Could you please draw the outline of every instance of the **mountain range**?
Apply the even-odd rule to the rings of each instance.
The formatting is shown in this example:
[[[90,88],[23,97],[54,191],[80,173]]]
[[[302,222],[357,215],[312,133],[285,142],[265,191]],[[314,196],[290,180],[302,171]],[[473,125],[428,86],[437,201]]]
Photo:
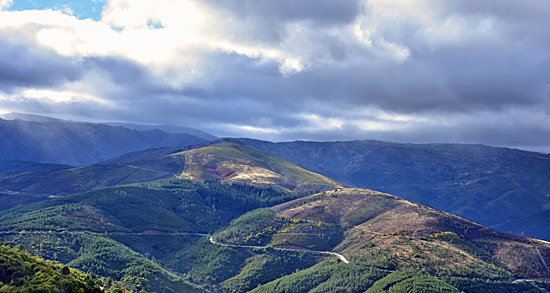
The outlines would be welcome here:
[[[481,145],[453,144],[405,144],[372,140],[335,142],[311,142],[301,141],[277,143],[248,139],[229,139],[291,161],[310,170],[355,187],[367,188],[398,195],[410,200],[438,208],[500,230],[550,240],[550,231],[544,223],[550,222],[550,155],[513,149],[492,147]]]
[[[41,285],[62,287],[67,284],[113,292],[328,292],[548,292],[550,288],[550,242],[518,235],[530,233],[545,239],[548,211],[550,157],[544,154],[476,145],[440,144],[404,144],[376,141],[274,143],[248,139],[222,139],[191,145],[186,143],[134,150],[117,156],[103,154],[76,168],[52,155],[51,160],[35,161],[13,156],[0,156],[0,236],[8,247],[0,247],[0,257],[10,260],[9,272],[0,264],[0,291],[29,289],[34,279]],[[77,122],[2,120],[7,137],[36,137],[41,131],[45,142],[65,136],[45,129],[68,128],[62,133],[79,133],[76,138],[64,140],[60,150],[90,146],[92,139],[104,140],[101,144],[115,146],[134,134],[148,133],[121,127]],[[32,135],[18,133],[22,125],[36,129]],[[15,260],[22,260],[25,270],[15,270]],[[75,151],[73,160],[86,158]],[[97,154],[107,149],[94,145]],[[62,263],[50,263],[41,258]]]
[[[46,164],[40,164],[38,170],[32,170],[28,167],[21,172],[0,174],[0,210],[9,208],[26,203],[49,199],[54,197],[93,190],[105,187],[172,178],[185,178],[199,180],[215,179],[225,183],[242,183],[273,187],[280,190],[297,192],[311,190],[325,190],[343,187],[340,183],[300,167],[290,162],[239,144],[221,142],[217,144],[185,150],[181,148],[162,148],[130,153],[117,158],[89,166],[73,167],[54,165],[56,169]],[[5,169],[14,164],[14,161],[0,161],[0,170]]]
[[[173,125],[161,124],[142,124],[118,122],[104,122],[95,124],[103,124],[113,126],[119,126],[134,130],[144,131],[157,129],[172,134],[187,134],[211,141],[218,139],[218,137],[198,129]],[[62,122],[85,123],[83,122],[61,119],[38,115],[21,113],[11,112],[12,113],[0,114],[0,118],[7,120],[20,120],[38,122]]]

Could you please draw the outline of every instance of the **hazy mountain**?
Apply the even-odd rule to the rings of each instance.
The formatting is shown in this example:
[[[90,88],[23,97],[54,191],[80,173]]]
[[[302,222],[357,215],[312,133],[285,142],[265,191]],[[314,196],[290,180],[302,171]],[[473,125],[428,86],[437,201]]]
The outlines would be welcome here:
[[[56,163],[74,165],[86,165],[109,159],[129,152],[157,147],[180,147],[188,145],[203,144],[208,142],[207,140],[187,134],[171,134],[158,130],[138,131],[125,128],[99,124],[58,121],[52,122],[40,122],[17,120],[0,120],[0,159]]]
[[[34,171],[43,170],[58,170],[62,169],[71,168],[71,166],[67,165],[56,164],[40,163],[20,161],[6,160],[0,159],[0,177],[3,174],[17,173]]]
[[[42,122],[73,122],[75,121],[59,119],[45,116],[30,114],[20,113],[10,112],[12,113],[0,114],[0,118],[6,120],[21,120],[25,121]],[[76,123],[80,123],[82,122],[78,122]]]
[[[157,129],[168,133],[177,134],[188,134],[205,139],[205,140],[212,141],[218,139],[217,137],[205,132],[204,131],[188,127],[184,127],[172,125],[158,125],[152,124],[150,125],[144,124],[126,123],[120,122],[103,122],[94,124],[104,124],[112,126],[121,126],[126,128],[140,131],[144,131]],[[0,118],[7,120],[19,120],[39,122],[64,122],[83,123],[83,122],[68,120],[59,119],[45,116],[30,114],[11,112],[13,113],[0,114]]]
[[[441,209],[502,230],[550,240],[550,233],[536,224],[550,221],[550,191],[550,155],[505,148],[499,148],[480,145],[450,144],[406,144],[378,141],[314,142],[301,141],[278,143],[247,139],[234,139],[246,145],[286,159],[308,169],[352,186],[363,187],[399,195],[405,198]],[[528,220],[536,216],[536,220]]]
[[[131,129],[142,131],[157,129],[164,131],[168,133],[179,134],[181,133],[188,134],[202,138],[209,141],[213,141],[219,139],[219,138],[215,136],[205,132],[201,130],[188,127],[177,126],[173,125],[163,125],[165,124],[155,125],[137,124],[117,122],[105,122],[105,124],[113,126],[120,126]]]

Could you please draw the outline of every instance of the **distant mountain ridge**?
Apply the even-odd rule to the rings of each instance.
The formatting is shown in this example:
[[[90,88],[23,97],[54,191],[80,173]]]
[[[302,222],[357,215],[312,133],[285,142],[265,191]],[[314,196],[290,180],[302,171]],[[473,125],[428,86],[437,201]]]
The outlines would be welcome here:
[[[157,129],[144,131],[131,130],[120,126],[116,127],[103,124],[81,123],[61,121],[41,122],[18,120],[0,120],[0,159],[64,164],[80,166],[87,165],[110,159],[126,153],[158,147],[180,147],[208,143],[210,140],[187,134],[171,134]]]
[[[133,130],[144,131],[157,129],[172,134],[188,134],[202,138],[209,141],[217,140],[219,138],[215,136],[198,129],[173,125],[159,124],[142,124],[118,122],[87,122],[67,120],[38,115],[12,112],[13,113],[0,114],[0,118],[7,120],[19,120],[39,122],[63,122],[82,123],[103,124],[113,126],[121,126]]]
[[[120,122],[105,122],[104,124],[115,126],[121,126],[126,128],[140,131],[144,131],[158,129],[165,132],[175,134],[189,134],[209,141],[213,141],[219,139],[219,138],[215,136],[200,130],[188,127],[184,127],[172,125],[167,125],[163,124],[159,125],[154,124],[150,125],[142,124],[124,123]]]
[[[550,155],[513,149],[492,147],[480,145],[454,144],[407,144],[369,140],[361,141],[317,142],[301,141],[276,143],[242,138],[240,139],[228,139],[288,160],[310,170],[352,186],[367,188],[398,195],[410,200],[435,207],[467,218],[488,226],[515,233],[550,240],[550,230],[539,227],[539,223],[550,223],[550,161]]]

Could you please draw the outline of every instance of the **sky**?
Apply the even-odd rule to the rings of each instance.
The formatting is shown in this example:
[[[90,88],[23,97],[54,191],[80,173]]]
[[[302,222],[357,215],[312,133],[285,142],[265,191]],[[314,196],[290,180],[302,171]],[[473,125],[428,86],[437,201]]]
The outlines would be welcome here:
[[[89,121],[115,121],[154,124],[173,124],[201,129],[219,136],[248,137],[275,141],[376,139],[404,142],[457,142],[512,147],[550,153],[550,0],[476,0],[244,0],[93,0],[71,1],[37,0],[0,0],[0,113],[18,112]]]

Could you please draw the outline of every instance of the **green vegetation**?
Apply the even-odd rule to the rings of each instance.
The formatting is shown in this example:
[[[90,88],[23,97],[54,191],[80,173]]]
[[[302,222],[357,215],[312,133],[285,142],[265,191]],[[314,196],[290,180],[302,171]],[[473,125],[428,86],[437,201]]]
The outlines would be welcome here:
[[[155,262],[146,258],[142,255],[111,239],[87,233],[67,232],[46,232],[44,233],[21,233],[6,239],[13,243],[17,243],[26,247],[33,253],[49,259],[55,259],[65,263],[69,266],[77,268],[83,271],[90,271],[100,276],[110,277],[123,283],[129,290],[136,291],[144,290],[151,292],[188,292],[201,291],[197,287],[184,280],[179,276],[168,271]]]
[[[326,223],[319,221],[312,221],[301,219],[292,219],[287,225],[273,235],[270,245],[274,246],[281,245],[290,245],[297,246],[313,250],[326,251],[330,251],[342,241],[344,237],[342,229],[338,225]]]
[[[444,281],[463,292],[475,292],[494,293],[507,292],[511,293],[536,292],[550,292],[550,283],[546,282],[526,281],[513,283],[511,282],[497,282],[478,279],[454,278],[448,278]]]
[[[420,274],[410,271],[404,272],[394,272],[383,278],[375,282],[373,286],[366,291],[367,293],[390,292],[450,292],[457,293],[461,291],[448,284],[432,276]]]
[[[458,240],[460,239],[458,235],[456,233],[448,231],[443,231],[445,232],[439,232],[432,235],[430,236],[436,239],[447,241]]]
[[[324,223],[319,221],[315,222],[301,219],[290,219],[276,216],[276,212],[269,209],[259,209],[250,212],[236,219],[224,230],[215,234],[215,239],[224,243],[231,243],[244,245],[271,246],[280,246],[291,245],[313,250],[330,250],[343,240],[342,232],[337,225]]]
[[[49,261],[33,256],[22,248],[11,248],[0,244],[0,292],[103,292],[102,287],[105,288],[110,282],[109,291],[113,291],[120,285],[106,279],[100,280],[93,274],[85,274],[79,271],[56,262]],[[124,288],[120,286],[117,292],[123,292]]]
[[[256,209],[258,210],[251,211],[232,221],[229,227],[218,233],[214,234],[215,239],[224,243],[235,243],[247,245],[252,245],[265,246],[270,242],[271,238],[276,231],[287,224],[288,220],[276,217],[276,212],[269,209]]]
[[[158,170],[151,169],[147,166],[132,166],[113,164],[97,164],[91,166],[58,170],[52,171],[46,170],[42,170],[31,172],[25,172],[0,178],[0,188],[7,190],[13,190],[25,192],[43,194],[43,196],[50,194],[70,194],[88,191],[111,186],[144,182],[174,177],[174,175],[162,169]]]
[[[224,288],[231,292],[247,292],[257,287],[258,285],[267,283],[280,277],[287,275],[314,265],[318,261],[314,257],[303,252],[294,252],[270,250],[265,253],[259,254],[247,259],[246,264],[237,275],[229,279],[222,283]]]
[[[33,204],[8,211],[0,216],[0,231],[21,230],[51,230],[62,231],[85,230],[99,233],[108,232],[141,232],[145,230],[157,230],[171,232],[207,232],[212,231],[228,223],[234,218],[252,209],[269,206],[296,198],[301,194],[291,194],[268,188],[255,187],[243,184],[224,185],[216,181],[199,182],[187,180],[171,179],[135,185],[109,188]]]
[[[338,264],[331,261],[324,261],[311,267],[283,277],[260,286],[250,292],[347,292],[363,292],[369,288],[374,282],[387,274],[380,270],[375,269],[372,267],[364,267],[351,264]]]
[[[204,233],[218,229],[246,211],[264,206],[268,206],[296,198],[301,194],[291,194],[268,188],[255,187],[243,184],[224,185],[216,181],[201,182],[186,180],[173,179],[149,183],[109,188],[33,204],[10,210],[0,216],[0,231],[11,243],[23,245],[39,255],[66,263],[85,271],[89,270],[98,275],[111,277],[122,282],[131,290],[162,291],[178,292],[197,289],[181,277],[166,270],[168,268],[188,276],[197,283],[208,284],[218,283],[237,274],[248,256],[236,254],[233,250],[206,243],[207,239],[198,240],[197,236],[161,235],[168,233],[199,232]]]
[[[248,252],[211,244],[206,237],[203,237],[192,246],[187,249],[183,249],[176,253],[171,261],[167,262],[167,266],[179,272],[184,272],[193,282],[210,285],[217,284],[237,274],[244,265],[246,259],[252,255]]]

